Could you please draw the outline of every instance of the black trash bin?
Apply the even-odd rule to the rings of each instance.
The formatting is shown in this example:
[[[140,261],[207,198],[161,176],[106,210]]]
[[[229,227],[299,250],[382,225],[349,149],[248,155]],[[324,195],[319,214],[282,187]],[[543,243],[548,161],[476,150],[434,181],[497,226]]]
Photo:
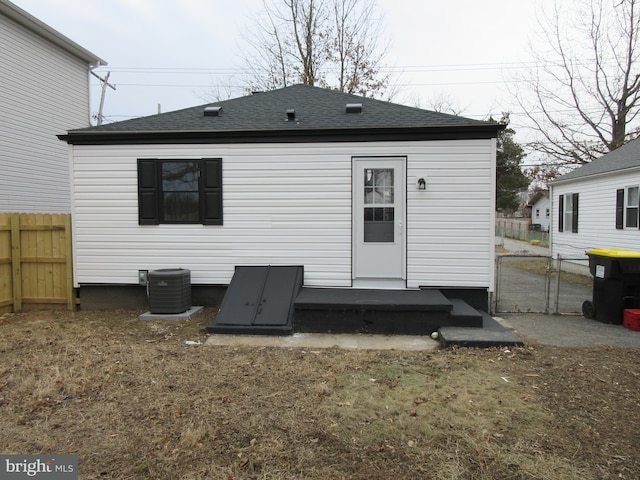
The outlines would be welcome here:
[[[611,324],[623,324],[623,309],[640,307],[640,251],[617,249],[595,248],[585,252],[589,257],[589,267],[594,278],[593,283],[593,295],[592,302],[586,301],[583,305],[583,315],[589,318],[594,318],[598,321]]]

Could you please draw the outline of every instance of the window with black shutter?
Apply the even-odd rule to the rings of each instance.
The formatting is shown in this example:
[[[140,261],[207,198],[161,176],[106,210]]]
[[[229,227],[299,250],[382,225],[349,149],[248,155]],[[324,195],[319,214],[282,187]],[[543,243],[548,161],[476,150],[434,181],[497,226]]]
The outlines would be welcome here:
[[[578,233],[578,216],[579,194],[577,193],[560,195],[558,199],[558,232],[569,231],[573,233]]]
[[[139,225],[172,224],[191,224],[222,225],[222,159],[215,158],[205,159],[138,159]]]

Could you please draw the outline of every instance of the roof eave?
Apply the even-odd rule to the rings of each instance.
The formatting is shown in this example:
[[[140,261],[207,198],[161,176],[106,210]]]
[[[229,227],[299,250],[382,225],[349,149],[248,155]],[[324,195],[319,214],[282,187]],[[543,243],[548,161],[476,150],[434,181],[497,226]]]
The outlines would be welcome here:
[[[548,183],[550,186],[584,180],[589,179],[598,178],[607,176],[619,174],[623,174],[632,171],[640,170],[640,166],[631,166],[633,167],[620,168],[620,169],[605,171],[607,172],[601,172],[576,176],[568,178],[562,178],[562,176]]]
[[[97,131],[93,129],[71,131],[63,135],[58,135],[59,139],[76,145],[127,144],[169,144],[236,143],[299,143],[357,141],[363,142],[378,141],[441,140],[466,139],[480,139],[495,138],[503,126],[496,124],[471,124],[455,126],[388,127],[279,130],[192,130],[188,131],[172,130],[134,131],[113,131],[105,130]]]

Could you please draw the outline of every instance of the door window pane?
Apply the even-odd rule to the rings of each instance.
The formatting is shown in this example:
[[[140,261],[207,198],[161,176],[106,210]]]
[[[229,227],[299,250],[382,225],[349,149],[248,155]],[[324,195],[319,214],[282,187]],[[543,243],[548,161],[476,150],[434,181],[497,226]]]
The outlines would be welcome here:
[[[394,242],[395,226],[394,218],[395,212],[393,205],[395,197],[394,184],[394,169],[365,169],[364,182],[364,242],[370,243],[376,242],[387,243]]]
[[[365,204],[388,204],[394,202],[394,173],[393,169],[366,169],[364,179],[364,197]]]

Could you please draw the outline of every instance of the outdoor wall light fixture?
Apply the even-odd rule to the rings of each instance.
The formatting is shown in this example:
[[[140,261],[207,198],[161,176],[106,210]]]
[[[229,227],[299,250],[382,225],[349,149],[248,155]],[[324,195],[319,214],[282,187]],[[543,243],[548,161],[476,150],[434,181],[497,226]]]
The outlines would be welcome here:
[[[417,189],[420,190],[426,190],[426,182],[425,178],[419,178],[417,184]]]

